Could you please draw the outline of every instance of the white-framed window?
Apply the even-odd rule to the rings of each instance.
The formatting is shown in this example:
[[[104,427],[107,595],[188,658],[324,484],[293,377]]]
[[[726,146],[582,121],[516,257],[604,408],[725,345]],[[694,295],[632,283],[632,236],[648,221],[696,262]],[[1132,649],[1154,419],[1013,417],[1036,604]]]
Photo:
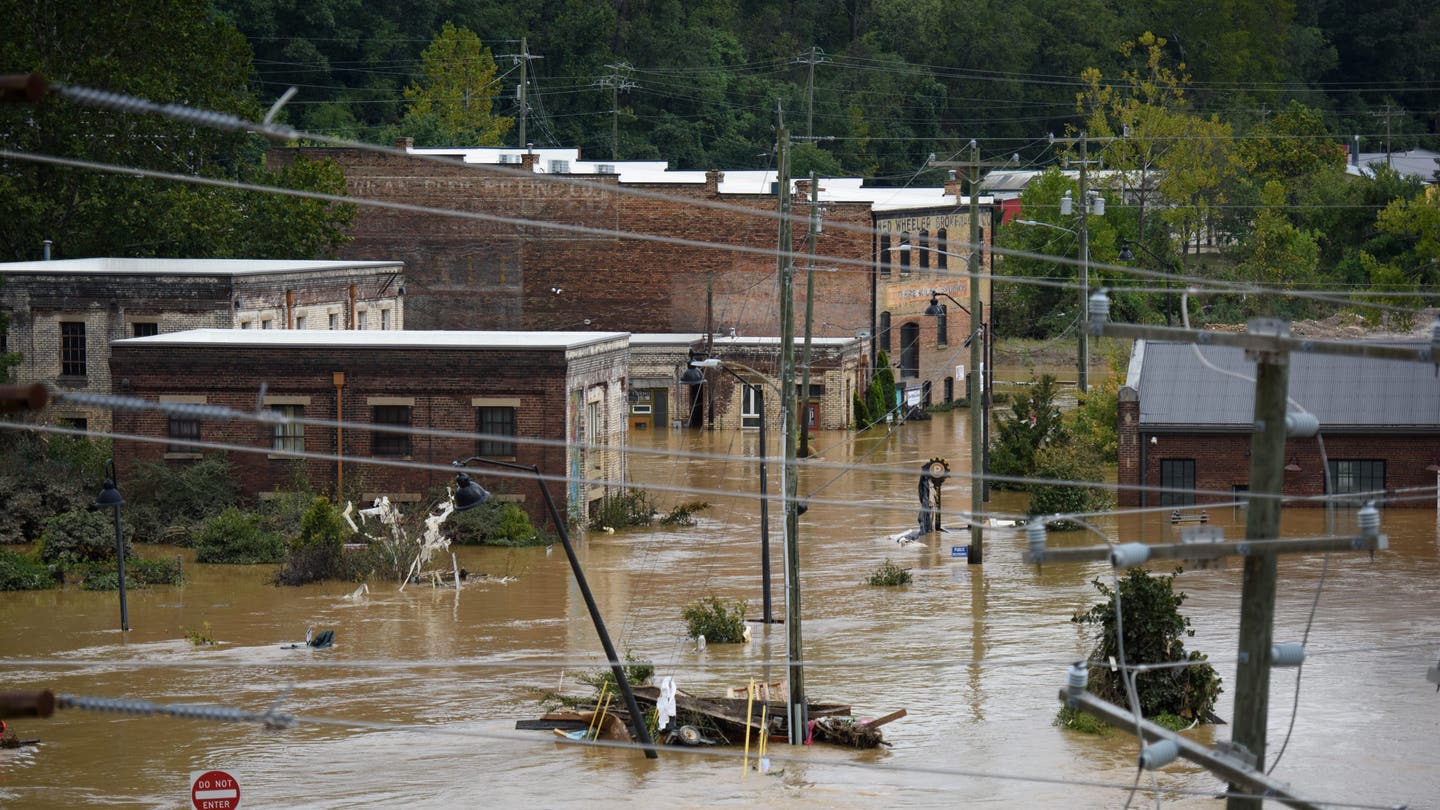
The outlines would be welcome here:
[[[279,404],[271,406],[271,410],[278,416],[284,417],[285,421],[275,423],[272,448],[276,453],[299,453],[305,451],[305,440],[304,423],[295,420],[303,419],[305,406],[297,404]]]
[[[298,315],[295,319],[295,327],[297,330],[306,328],[306,317],[302,315]]]
[[[267,318],[262,318],[261,323],[261,329],[267,330],[272,328],[273,324],[273,319]]]
[[[391,310],[387,308],[381,310],[381,324],[380,326],[381,330],[387,330],[391,329]]]
[[[328,313],[328,329],[333,331],[338,329],[338,313]]]
[[[367,328],[367,312],[361,309],[357,314],[357,329],[364,330]]]

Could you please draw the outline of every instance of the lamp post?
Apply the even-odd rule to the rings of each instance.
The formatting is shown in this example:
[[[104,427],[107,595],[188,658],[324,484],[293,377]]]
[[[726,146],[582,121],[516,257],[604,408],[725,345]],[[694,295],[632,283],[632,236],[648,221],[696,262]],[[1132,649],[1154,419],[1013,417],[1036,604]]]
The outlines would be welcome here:
[[[767,450],[766,417],[762,387],[758,384],[748,381],[728,367],[718,357],[700,360],[692,360],[680,379],[681,384],[694,386],[703,384],[706,380],[701,369],[714,368],[723,371],[733,377],[743,386],[752,391],[759,409],[758,438],[761,564],[763,589],[763,623],[774,623],[771,582],[771,558],[769,541]]]
[[[537,466],[514,463],[478,456],[473,456],[460,461],[451,462],[454,467],[464,467],[473,462],[529,472],[537,481],[551,519],[560,538],[576,581],[612,669],[618,689],[625,701],[632,728],[638,741],[644,746],[646,758],[657,758],[658,754],[625,673],[623,664],[619,658],[609,636],[572,544],[564,521],[561,517],[548,487]],[[463,472],[456,475],[455,510],[463,511],[476,507],[490,500],[492,495]]]
[[[120,506],[126,502],[116,487],[113,460],[107,458],[106,465],[110,476],[105,479],[94,506],[101,508],[113,507],[114,515],[117,560],[119,603],[122,632],[129,631],[126,595],[124,546],[120,510]]]
[[[972,296],[973,312],[947,293],[932,291],[930,302],[924,312],[926,316],[937,317],[945,313],[938,296],[944,296],[971,317],[973,329],[962,346],[970,348],[972,381],[970,387],[971,437],[972,490],[970,523],[970,543],[967,549],[967,564],[983,564],[983,533],[980,522],[984,506],[985,474],[988,470],[988,421],[989,387],[986,383],[985,374],[991,372],[988,367],[982,372],[982,348],[990,345],[989,331],[983,321],[984,303],[978,296]],[[978,334],[982,339],[978,344],[974,339]]]
[[[1062,226],[1036,220],[1024,219],[1014,219],[1017,224],[1043,227],[1066,232],[1077,237],[1080,243],[1081,265],[1080,278],[1079,317],[1082,321],[1077,330],[1078,335],[1077,358],[1077,387],[1082,394],[1088,390],[1088,372],[1089,358],[1088,335],[1084,322],[1087,318],[1088,294],[1088,270],[1089,260],[1088,235],[1083,226],[1080,231]],[[1068,214],[1070,198],[1068,194],[1062,200],[1062,212]],[[1098,213],[1103,213],[1103,204],[1098,204]],[[1096,200],[1104,200],[1097,196]]]
[[[1170,286],[1170,276],[1179,274],[1180,268],[1178,264],[1162,258],[1142,243],[1137,242],[1133,244],[1153,260],[1168,266],[1165,280],[1166,294],[1166,326],[1172,325],[1174,310],[1174,301],[1173,294],[1169,293]],[[1131,249],[1132,243],[1126,240],[1121,242],[1121,246],[1117,258],[1121,261],[1129,262],[1135,260],[1135,255]]]

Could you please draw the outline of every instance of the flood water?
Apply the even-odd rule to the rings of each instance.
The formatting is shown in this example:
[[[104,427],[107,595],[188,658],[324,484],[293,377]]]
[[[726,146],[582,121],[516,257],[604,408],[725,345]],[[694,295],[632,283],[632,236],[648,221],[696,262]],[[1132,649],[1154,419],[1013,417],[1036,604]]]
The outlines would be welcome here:
[[[909,716],[884,727],[890,747],[870,752],[773,744],[771,773],[744,772],[738,750],[664,749],[654,762],[635,751],[561,745],[547,732],[514,731],[515,720],[539,716],[533,690],[559,686],[581,692],[575,674],[596,671],[603,656],[561,549],[456,549],[468,571],[516,577],[509,584],[472,578],[461,591],[374,582],[367,597],[348,599],[353,583],[279,589],[266,583],[269,567],[198,566],[186,550],[141,546],[143,556],[186,555],[186,585],[129,592],[130,634],[121,640],[116,594],[63,591],[0,594],[0,688],[231,706],[330,718],[350,724],[272,730],[254,725],[61,711],[49,720],[12,720],[21,737],[41,737],[42,745],[0,753],[0,804],[7,808],[101,806],[190,807],[190,772],[221,768],[239,779],[243,807],[826,807],[1124,807],[1135,772],[1136,740],[1121,730],[1101,739],[1053,726],[1067,664],[1089,651],[1091,641],[1068,619],[1099,599],[1089,580],[1110,574],[1101,564],[1023,565],[1024,538],[1011,530],[988,530],[982,567],[950,556],[964,530],[901,547],[889,537],[915,525],[917,471],[932,456],[948,457],[955,472],[968,472],[968,413],[959,411],[906,425],[890,436],[823,433],[811,442],[828,465],[802,469],[797,490],[811,501],[800,530],[805,677],[810,699],[849,703],[860,717],[906,708]],[[1440,697],[1424,675],[1440,654],[1440,559],[1435,508],[1386,510],[1387,553],[1281,557],[1275,640],[1301,640],[1322,574],[1292,736],[1274,775],[1313,800],[1368,806],[1435,807],[1440,796]],[[752,617],[761,612],[757,485],[753,433],[659,431],[635,436],[630,476],[665,510],[683,500],[707,500],[696,527],[590,533],[578,542],[581,560],[615,642],[695,694],[784,676],[785,626],[756,624],[752,644],[697,646],[683,635],[682,607],[705,594],[748,600]],[[1240,565],[1184,572],[1177,580],[1196,633],[1186,646],[1210,654],[1226,684],[1217,714],[1230,720],[1240,601]],[[1219,807],[1220,780],[1182,760],[1158,772],[1161,803],[1174,807]],[[1273,673],[1268,762],[1281,750],[1295,697],[1294,669]],[[1175,529],[1159,514],[1097,522],[1119,540],[1176,540]],[[859,584],[887,558],[913,570],[909,587],[885,590]],[[785,612],[779,505],[772,508],[773,610]],[[1287,536],[1324,534],[1324,511],[1289,509],[1283,519]],[[280,649],[312,625],[336,630],[333,650]],[[1244,514],[1224,507],[1209,515],[1231,537],[1243,536]],[[969,508],[969,485],[957,479],[944,488],[946,511]],[[1230,737],[1221,725],[1186,732],[1205,744]],[[990,510],[1019,512],[1021,498],[997,491]],[[184,631],[207,628],[220,645],[194,648]],[[1052,534],[1051,544],[1092,545],[1098,537]],[[1342,510],[1334,518],[1347,534],[1355,516]],[[779,493],[778,465],[772,464],[771,493]],[[1133,806],[1156,804],[1147,790]]]

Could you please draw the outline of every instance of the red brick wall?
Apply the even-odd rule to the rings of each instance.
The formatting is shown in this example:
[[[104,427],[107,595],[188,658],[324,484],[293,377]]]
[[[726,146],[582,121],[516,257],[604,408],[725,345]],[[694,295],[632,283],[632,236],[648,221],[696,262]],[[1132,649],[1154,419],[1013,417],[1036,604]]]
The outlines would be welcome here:
[[[644,332],[692,332],[705,328],[708,281],[712,323],[719,329],[734,326],[741,335],[776,335],[779,330],[775,291],[777,223],[773,218],[619,193],[615,177],[583,176],[593,186],[579,187],[554,176],[501,174],[492,168],[328,148],[305,150],[334,160],[344,168],[350,195],[489,215],[756,248],[750,253],[554,230],[521,223],[468,220],[435,214],[361,207],[343,257],[399,259],[406,262],[408,329],[596,329]],[[818,262],[835,270],[817,273],[813,318],[816,336],[853,336],[855,328],[871,323],[871,222],[868,204],[827,204],[817,255],[861,260],[863,266]],[[625,186],[685,200],[712,200],[774,216],[774,196],[716,196],[699,183]],[[804,206],[795,206],[795,250],[803,253],[807,214]],[[298,150],[276,149],[268,156],[273,166],[291,161]],[[804,275],[797,273],[796,300],[804,303]]]
[[[155,400],[162,394],[205,395],[207,403],[253,412],[262,383],[268,395],[311,397],[305,418],[336,419],[336,393],[331,373],[345,371],[343,395],[343,446],[345,487],[369,493],[422,493],[453,479],[454,471],[376,465],[350,459],[370,457],[372,445],[370,397],[413,397],[412,427],[475,433],[477,420],[471,397],[520,397],[516,428],[519,437],[566,440],[566,364],[564,351],[516,351],[287,349],[283,352],[242,347],[115,346],[110,362],[116,392]],[[270,453],[273,426],[250,421],[204,420],[201,424],[201,440],[256,447],[266,452],[230,452],[243,492],[249,495],[284,488],[297,461]],[[475,454],[474,439],[414,436],[408,461],[440,467]],[[538,486],[522,478],[503,478],[505,471],[479,465],[470,472],[493,491],[523,494],[526,508],[537,521],[547,520]],[[133,475],[137,463],[164,460],[166,444],[116,439],[115,456],[121,480]],[[114,415],[117,433],[166,437],[169,416],[158,412],[119,411]],[[565,448],[518,443],[516,462],[537,465],[546,475],[566,475]],[[334,460],[299,461],[313,488],[333,495],[337,472]],[[334,454],[337,446],[334,428],[305,426],[306,452]],[[550,487],[563,514],[566,507],[565,486]]]

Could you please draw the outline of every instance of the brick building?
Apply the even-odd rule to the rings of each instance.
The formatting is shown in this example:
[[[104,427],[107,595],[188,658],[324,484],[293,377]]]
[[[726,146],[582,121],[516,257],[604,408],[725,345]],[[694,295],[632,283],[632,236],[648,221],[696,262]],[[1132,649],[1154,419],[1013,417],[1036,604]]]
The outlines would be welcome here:
[[[108,359],[111,340],[201,328],[227,328],[333,330],[398,330],[404,328],[403,264],[384,261],[188,260],[182,259],[85,259],[0,264],[0,307],[9,317],[8,332],[0,336],[0,351],[19,352],[24,360],[15,372],[19,383],[43,382],[65,391],[112,392]],[[56,420],[98,432],[111,428],[108,411],[65,406],[49,409]]]
[[[341,165],[352,197],[413,204],[433,211],[412,211],[360,206],[345,254],[394,256],[407,262],[410,327],[424,329],[593,329],[651,333],[708,332],[774,336],[778,331],[776,173],[765,171],[670,171],[658,161],[586,162],[573,150],[413,149],[408,157],[352,149],[303,147],[271,150],[270,163],[279,167],[304,150]],[[890,354],[902,385],[930,384],[938,401],[955,371],[951,356],[972,329],[964,312],[950,315],[947,326],[954,346],[937,333],[941,322],[923,317],[931,288],[968,295],[967,280],[948,276],[964,264],[942,253],[918,260],[913,275],[880,260],[910,232],[917,245],[968,253],[968,214],[956,188],[871,188],[854,178],[825,178],[815,193],[821,227],[814,249],[817,267],[812,322],[816,337],[877,336],[885,312],[920,355],[902,370],[898,351]],[[796,181],[793,210],[794,250],[805,253],[811,196],[808,181]],[[796,262],[795,313],[805,312],[804,261]],[[440,209],[457,209],[467,217],[441,215]],[[994,230],[983,227],[987,244]]]
[[[1247,491],[1253,418],[1254,366],[1237,347],[1201,348],[1206,360],[1228,374],[1203,366],[1189,343],[1136,341],[1125,382],[1119,393],[1118,460],[1119,501],[1124,506],[1186,505],[1227,501]],[[1330,489],[1335,493],[1384,491],[1388,496],[1375,499],[1393,507],[1433,505],[1440,466],[1440,383],[1431,364],[1296,352],[1290,355],[1289,396],[1318,418],[1329,465]],[[1315,496],[1327,493],[1326,470],[1315,438],[1291,438],[1286,442],[1283,493],[1294,496]],[[1124,488],[1136,484],[1180,490],[1157,493]],[[1403,496],[1408,488],[1433,488],[1419,498]]]
[[[398,501],[420,501],[429,491],[454,479],[449,463],[475,454],[540,467],[560,508],[577,517],[625,480],[627,334],[608,332],[281,331],[204,329],[114,341],[109,366],[117,392],[150,400],[226,406],[253,412],[258,407],[292,419],[328,420],[327,425],[188,419],[157,412],[117,412],[116,432],[168,439],[174,443],[115,440],[115,455],[122,480],[140,461],[188,462],[203,452],[185,441],[211,442],[255,448],[254,452],[230,451],[244,493],[258,496],[282,487],[299,470],[318,491],[359,493],[365,501],[383,493]],[[490,490],[516,494],[536,521],[547,520],[538,484],[524,474],[476,463],[470,474]],[[426,435],[408,430],[441,430],[468,434],[463,437]],[[334,455],[338,446],[344,459],[300,457],[297,452]],[[369,429],[378,424],[409,429],[387,433]]]

